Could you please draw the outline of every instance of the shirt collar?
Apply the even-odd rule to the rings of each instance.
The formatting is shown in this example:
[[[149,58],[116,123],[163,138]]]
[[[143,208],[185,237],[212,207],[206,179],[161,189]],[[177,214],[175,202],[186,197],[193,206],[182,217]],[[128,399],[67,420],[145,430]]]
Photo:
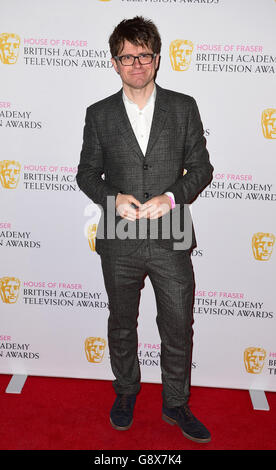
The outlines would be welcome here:
[[[156,97],[156,87],[154,83],[154,88],[152,93],[149,98],[146,104],[143,109],[145,109],[147,106],[154,105]],[[123,89],[123,100],[125,104],[129,105],[133,105],[137,106],[137,104],[128,98]]]

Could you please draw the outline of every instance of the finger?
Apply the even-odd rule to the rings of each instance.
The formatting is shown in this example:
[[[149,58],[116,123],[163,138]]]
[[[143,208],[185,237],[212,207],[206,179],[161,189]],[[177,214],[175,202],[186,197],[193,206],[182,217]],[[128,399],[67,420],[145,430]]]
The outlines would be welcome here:
[[[159,218],[164,214],[160,211],[157,211],[159,212],[153,214],[149,217],[151,220]]]
[[[150,209],[151,208],[145,208],[141,211],[142,210],[138,211],[138,218],[147,218],[149,217],[151,212]]]
[[[156,210],[156,211],[149,212],[147,216],[147,218],[152,219],[154,219],[159,217],[163,214],[162,213],[160,210]]]
[[[153,219],[161,217],[167,213],[168,213],[170,209],[168,205],[167,204],[163,204],[159,206],[155,206],[152,210],[148,212],[149,218]]]
[[[122,217],[124,219],[130,220],[132,221],[136,220],[136,217],[129,213],[130,212],[125,211],[119,214],[121,218]]]
[[[134,221],[137,219],[133,217],[132,217],[128,215],[124,217],[123,218],[130,221]]]
[[[128,213],[133,215],[134,217],[136,214],[137,209],[134,208],[131,204],[127,203],[124,203],[117,206],[117,210],[119,214],[124,214],[124,215],[128,214]]]
[[[154,204],[150,202],[149,202],[142,204],[139,208],[139,213],[143,216],[145,216],[148,211],[154,206]]]
[[[137,219],[137,211],[130,206],[128,206],[128,207],[121,211],[120,216],[129,220],[131,220],[133,221]]]
[[[156,205],[150,213],[151,217],[151,218],[156,216],[156,214],[158,218],[159,217],[169,212],[170,210],[170,206],[168,204],[164,203],[165,204],[157,205]]]
[[[138,207],[141,207],[142,205],[135,197],[131,195],[129,198],[129,202],[130,204],[134,204]]]
[[[135,209],[134,207],[130,205],[130,206],[127,207],[127,213],[132,217],[136,218],[137,216],[138,211],[136,207]]]

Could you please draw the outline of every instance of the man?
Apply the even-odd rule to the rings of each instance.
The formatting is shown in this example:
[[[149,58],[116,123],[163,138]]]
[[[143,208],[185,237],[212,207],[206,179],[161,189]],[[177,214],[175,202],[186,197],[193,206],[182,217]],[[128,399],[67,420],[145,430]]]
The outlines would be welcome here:
[[[137,354],[137,321],[140,292],[148,274],[154,289],[157,305],[157,323],[161,340],[161,364],[163,391],[163,419],[172,425],[177,424],[185,436],[197,442],[209,442],[211,433],[195,417],[189,409],[191,348],[192,338],[192,314],[194,279],[189,251],[195,246],[194,232],[185,234],[186,214],[185,208],[211,180],[213,168],[210,163],[200,118],[195,100],[189,96],[163,89],[154,83],[159,62],[161,41],[157,28],[152,22],[141,17],[128,20],[123,20],[114,30],[109,39],[113,67],[122,80],[122,90],[115,94],[89,107],[86,116],[83,144],[77,178],[79,188],[103,210],[96,240],[96,250],[101,257],[105,285],[109,300],[108,336],[111,364],[115,379],[113,383],[117,396],[110,414],[111,425],[118,430],[128,430],[132,423],[136,397],[140,389],[140,372]],[[180,234],[175,235],[176,221],[189,243],[177,243]],[[108,230],[108,223],[115,218],[113,231]],[[173,214],[179,214],[177,222]],[[113,207],[109,200],[114,200]]]

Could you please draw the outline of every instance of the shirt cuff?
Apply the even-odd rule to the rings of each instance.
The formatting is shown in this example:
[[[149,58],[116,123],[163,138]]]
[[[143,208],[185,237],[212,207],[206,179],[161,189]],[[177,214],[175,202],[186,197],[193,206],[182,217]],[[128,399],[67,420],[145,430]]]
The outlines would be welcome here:
[[[171,208],[173,209],[175,206],[175,200],[174,196],[172,192],[165,192],[165,193],[171,200]]]

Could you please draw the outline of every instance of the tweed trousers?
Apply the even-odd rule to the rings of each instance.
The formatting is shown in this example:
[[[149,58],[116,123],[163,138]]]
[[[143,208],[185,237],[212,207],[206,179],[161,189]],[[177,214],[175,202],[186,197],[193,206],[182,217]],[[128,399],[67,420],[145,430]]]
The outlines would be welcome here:
[[[169,408],[186,404],[189,398],[190,390],[190,376],[191,366],[194,283],[194,274],[189,251],[176,251],[164,249],[156,240],[147,239],[142,241],[138,248],[132,253],[125,256],[114,254],[107,254],[101,255],[101,259],[105,285],[109,301],[108,337],[111,365],[115,378],[113,385],[117,394],[137,394],[140,389],[140,369],[138,355],[137,325],[139,310],[139,300],[146,276],[149,276],[155,294],[157,309],[157,315],[156,320],[161,341],[161,357],[160,361],[161,369],[163,403]]]

